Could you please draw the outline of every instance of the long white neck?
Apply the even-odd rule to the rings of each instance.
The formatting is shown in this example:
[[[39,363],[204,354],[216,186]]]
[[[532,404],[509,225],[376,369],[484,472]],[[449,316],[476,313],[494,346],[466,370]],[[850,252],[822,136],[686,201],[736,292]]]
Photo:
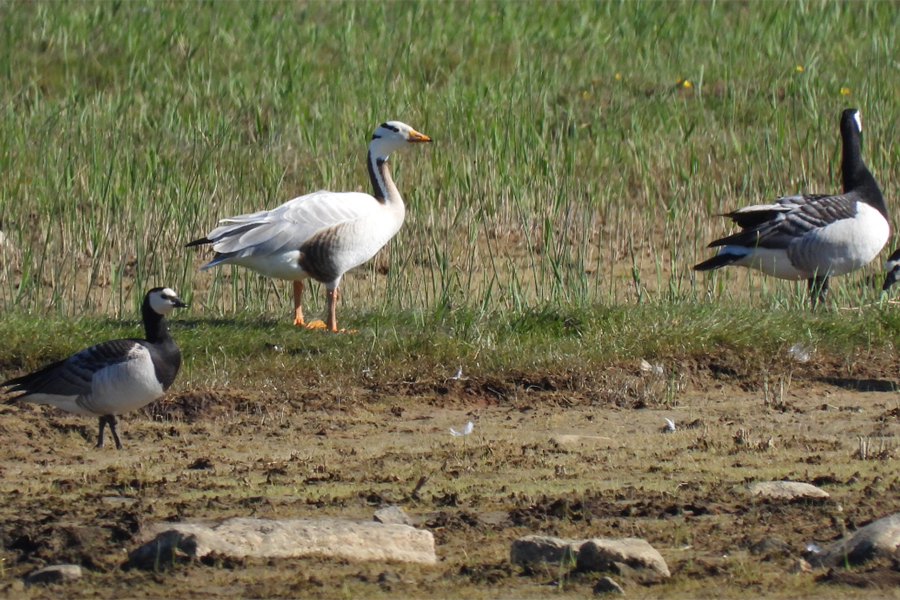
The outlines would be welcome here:
[[[403,205],[403,200],[391,176],[387,161],[387,157],[378,157],[374,155],[370,149],[367,156],[367,163],[370,177],[373,188],[373,195],[380,203],[389,205],[394,204]]]

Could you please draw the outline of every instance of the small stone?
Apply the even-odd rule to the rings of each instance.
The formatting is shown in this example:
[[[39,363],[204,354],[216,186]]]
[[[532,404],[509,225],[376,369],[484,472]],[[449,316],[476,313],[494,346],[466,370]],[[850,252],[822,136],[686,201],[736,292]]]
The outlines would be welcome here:
[[[621,586],[609,577],[603,577],[597,582],[593,588],[593,594],[611,593],[623,595],[626,593]]]
[[[64,564],[45,567],[31,573],[24,578],[24,582],[29,585],[35,584],[56,583],[64,581],[76,580],[82,577],[82,569],[80,565],[70,564]]]
[[[807,561],[803,559],[799,559],[790,564],[789,571],[791,574],[804,573],[808,573],[813,571],[812,565]]]
[[[666,578],[670,577],[670,572],[665,561],[659,552],[643,539],[634,538],[608,539],[597,538],[588,540],[579,547],[577,554],[576,566],[579,571],[608,571],[613,563],[620,562],[636,569],[650,569],[655,571]]]
[[[614,440],[610,437],[569,434],[563,434],[550,437],[550,442],[553,446],[561,448],[599,447],[604,448],[616,448],[621,446],[621,442]]]
[[[567,559],[573,560],[583,542],[574,540],[550,536],[528,535],[515,540],[512,544],[510,551],[510,562],[521,565],[532,563],[560,563]]]
[[[749,548],[750,553],[754,555],[769,555],[773,554],[782,555],[790,553],[792,549],[790,545],[778,538],[770,537],[769,538],[765,538],[751,545]]]
[[[374,521],[384,524],[399,524],[412,526],[413,522],[407,513],[401,508],[395,505],[393,505],[377,510],[374,514]]]

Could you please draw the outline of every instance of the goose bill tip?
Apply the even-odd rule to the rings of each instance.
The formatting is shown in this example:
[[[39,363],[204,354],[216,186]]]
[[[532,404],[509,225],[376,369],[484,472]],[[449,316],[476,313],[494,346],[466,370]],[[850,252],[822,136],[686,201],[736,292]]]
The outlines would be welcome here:
[[[409,135],[409,142],[433,142],[432,138],[415,130],[410,130]]]

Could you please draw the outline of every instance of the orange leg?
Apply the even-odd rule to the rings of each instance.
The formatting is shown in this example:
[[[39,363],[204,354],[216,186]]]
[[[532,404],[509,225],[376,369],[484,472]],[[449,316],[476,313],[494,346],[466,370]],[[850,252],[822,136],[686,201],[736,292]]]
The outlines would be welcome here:
[[[294,301],[294,325],[305,326],[305,323],[302,310],[301,301],[304,285],[302,281],[293,281]]]

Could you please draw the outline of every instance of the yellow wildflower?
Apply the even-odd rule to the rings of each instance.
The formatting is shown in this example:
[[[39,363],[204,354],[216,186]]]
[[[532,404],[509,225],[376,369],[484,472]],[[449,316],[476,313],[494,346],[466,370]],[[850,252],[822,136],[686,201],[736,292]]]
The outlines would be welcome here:
[[[851,91],[849,87],[842,86],[840,89],[840,94],[843,95],[848,95],[852,92]]]

